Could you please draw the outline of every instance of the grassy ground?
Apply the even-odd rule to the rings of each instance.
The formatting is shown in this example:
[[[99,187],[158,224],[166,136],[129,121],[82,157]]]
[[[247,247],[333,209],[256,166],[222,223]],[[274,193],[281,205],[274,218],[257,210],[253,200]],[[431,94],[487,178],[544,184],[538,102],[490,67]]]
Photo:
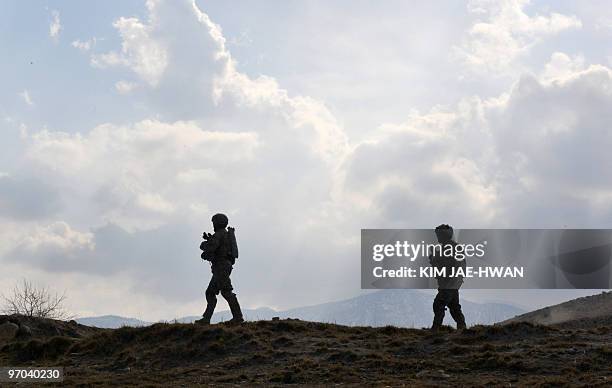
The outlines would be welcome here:
[[[289,320],[252,322],[233,327],[218,325],[205,327],[188,324],[157,324],[145,328],[93,329],[73,324],[41,320],[29,322],[34,334],[0,346],[0,366],[32,366],[55,365],[65,367],[66,385],[191,386],[225,383],[250,385],[317,384],[415,386],[431,385],[472,386],[476,385],[521,386],[610,386],[612,382],[612,329],[609,322],[581,322],[580,327],[566,326],[549,327],[517,322],[504,326],[478,326],[460,333],[448,328],[436,335],[418,329],[353,327]],[[55,325],[61,326],[59,330],[49,329]]]

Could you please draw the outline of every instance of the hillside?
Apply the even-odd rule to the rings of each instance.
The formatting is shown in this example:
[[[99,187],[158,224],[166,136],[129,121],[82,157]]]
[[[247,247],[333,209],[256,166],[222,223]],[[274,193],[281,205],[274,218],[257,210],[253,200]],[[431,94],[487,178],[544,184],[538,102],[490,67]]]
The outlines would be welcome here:
[[[566,324],[573,321],[600,320],[608,317],[612,317],[612,292],[605,292],[595,295],[579,298],[559,304],[547,307],[517,316],[506,320],[500,323],[503,324],[521,322],[526,322],[545,325],[551,325]]]
[[[433,296],[416,290],[382,290],[344,300],[281,311],[276,311],[269,308],[261,308],[253,310],[245,309],[243,312],[247,320],[268,320],[274,317],[299,319],[307,321],[332,323],[350,326],[370,326],[377,327],[389,325],[411,328],[420,328],[430,326],[433,318],[432,305]],[[524,312],[524,310],[511,305],[500,303],[477,303],[462,299],[461,303],[469,325],[480,324],[490,324],[504,320]],[[142,326],[150,323],[128,318],[112,316],[104,316],[78,319],[78,323],[105,328],[117,328],[123,326]],[[212,322],[220,322],[229,320],[231,316],[229,311],[220,311],[213,316]],[[198,315],[176,319],[182,323],[190,323],[200,318]],[[445,323],[453,324],[452,318],[447,315]]]
[[[564,329],[515,322],[504,326],[477,326],[459,333],[447,327],[441,334],[433,335],[424,330],[389,327],[355,327],[291,320],[249,322],[239,326],[214,325],[206,327],[187,324],[156,324],[142,328],[96,329],[73,323],[0,316],[0,326],[10,320],[16,325],[29,325],[31,335],[21,335],[0,344],[0,366],[16,365],[27,366],[55,365],[65,366],[66,385],[89,384],[132,386],[143,384],[154,386],[182,385],[191,386],[230,383],[278,385],[288,383],[305,383],[407,386],[416,385],[514,385],[555,386],[570,383],[587,386],[603,386],[612,380],[612,328],[591,326],[578,329]]]

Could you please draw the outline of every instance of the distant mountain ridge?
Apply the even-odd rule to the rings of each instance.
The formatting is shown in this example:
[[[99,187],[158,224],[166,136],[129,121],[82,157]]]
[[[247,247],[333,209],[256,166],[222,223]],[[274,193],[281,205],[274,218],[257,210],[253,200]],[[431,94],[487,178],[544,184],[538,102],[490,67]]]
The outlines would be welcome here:
[[[242,310],[247,320],[268,320],[273,317],[288,318],[295,318],[303,320],[330,323],[351,326],[370,326],[377,327],[389,325],[401,327],[412,327],[417,328],[430,326],[433,318],[432,305],[433,296],[416,290],[383,290],[339,301],[279,311],[269,308],[247,309]],[[523,309],[508,304],[498,303],[479,303],[463,300],[461,302],[468,325],[481,324],[490,324],[502,321],[514,316],[525,313]],[[123,326],[145,326],[153,323],[131,318],[126,318],[115,316],[77,318],[78,323],[91,326],[107,328],[115,328]],[[231,313],[227,311],[221,311],[214,314],[212,322],[215,323],[231,319]],[[190,323],[201,316],[188,316],[169,321],[169,322]],[[452,319],[448,313],[445,319],[445,323],[452,324]]]
[[[587,319],[592,319],[612,316],[612,292],[603,292],[599,294],[583,297],[533,311],[508,319],[499,323],[504,324],[520,322],[527,322],[535,324],[548,325],[559,324],[572,321]]]
[[[102,316],[94,317],[89,317],[79,318],[75,320],[82,325],[104,328],[119,328],[125,326],[136,327],[147,326],[152,323],[144,321],[134,318],[130,318],[113,315],[106,315]]]

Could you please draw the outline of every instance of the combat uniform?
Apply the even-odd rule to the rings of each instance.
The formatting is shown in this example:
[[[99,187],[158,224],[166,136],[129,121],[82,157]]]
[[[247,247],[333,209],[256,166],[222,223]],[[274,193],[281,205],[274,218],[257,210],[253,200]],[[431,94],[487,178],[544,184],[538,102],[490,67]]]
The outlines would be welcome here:
[[[452,277],[446,276],[437,276],[438,288],[438,292],[433,303],[434,319],[432,329],[437,330],[442,324],[445,313],[446,307],[448,307],[451,315],[456,322],[458,330],[466,328],[465,318],[462,312],[459,300],[459,289],[463,282],[463,276]],[[430,263],[433,267],[440,268],[444,268],[448,276],[454,268],[462,267],[465,271],[466,266],[465,259],[460,261],[456,260],[454,256],[448,255],[449,256],[440,255],[441,251],[430,254]],[[448,245],[453,245],[453,253],[457,243],[452,240],[442,244],[442,253]]]
[[[234,261],[230,255],[230,241],[228,233],[226,229],[218,229],[214,234],[201,244],[200,248],[203,249],[202,258],[211,262],[212,277],[207,288],[205,293],[207,302],[207,306],[203,316],[202,323],[209,323],[217,303],[217,295],[220,293],[227,301],[231,311],[234,323],[243,320],[242,312],[232,285],[230,277],[233,267]]]

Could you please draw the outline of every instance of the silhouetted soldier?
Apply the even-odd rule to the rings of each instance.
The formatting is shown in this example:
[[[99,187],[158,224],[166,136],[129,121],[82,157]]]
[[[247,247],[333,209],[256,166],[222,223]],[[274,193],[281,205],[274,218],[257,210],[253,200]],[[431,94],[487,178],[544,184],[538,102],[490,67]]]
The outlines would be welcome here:
[[[435,232],[441,248],[431,252],[429,258],[431,266],[437,268],[445,268],[446,276],[436,276],[438,284],[438,292],[433,303],[434,318],[431,330],[436,333],[442,324],[447,305],[453,318],[457,324],[457,329],[466,329],[465,317],[462,312],[459,302],[459,289],[463,282],[463,276],[452,277],[448,276],[456,268],[461,267],[465,270],[465,259],[459,261],[455,259],[455,248],[458,244],[452,240],[453,234],[453,230],[451,226],[444,224],[436,227]],[[452,255],[443,255],[449,250],[448,245],[452,246]]]
[[[244,321],[242,313],[235,293],[233,293],[233,289],[230,278],[235,260],[238,256],[237,247],[233,228],[226,228],[228,224],[228,218],[223,214],[215,214],[212,219],[214,234],[204,233],[203,236],[204,240],[199,248],[203,251],[201,258],[211,262],[212,277],[205,293],[207,302],[207,306],[202,319],[195,321],[199,324],[209,324],[217,302],[217,296],[220,292],[228,303],[233,317],[228,323],[240,323]]]

